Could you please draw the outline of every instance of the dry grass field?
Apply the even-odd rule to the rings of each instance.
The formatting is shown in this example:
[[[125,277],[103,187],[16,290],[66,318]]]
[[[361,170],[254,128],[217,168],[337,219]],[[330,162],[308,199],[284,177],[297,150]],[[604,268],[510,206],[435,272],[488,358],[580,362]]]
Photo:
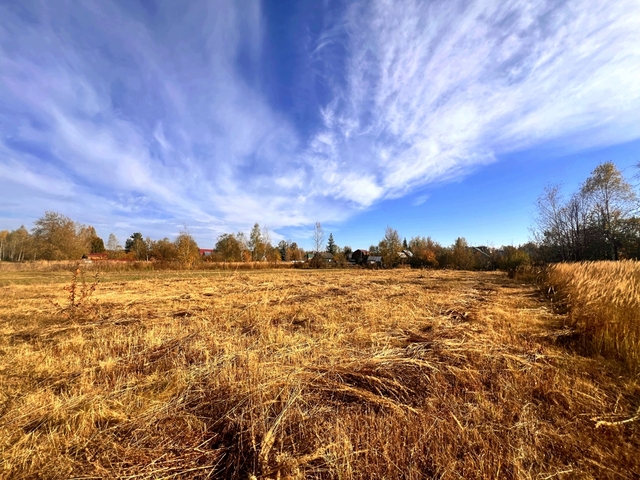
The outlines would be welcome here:
[[[79,284],[72,303],[64,287],[69,285],[69,272],[0,271],[0,478],[196,478],[265,479],[306,478],[369,479],[421,478],[630,479],[640,476],[640,384],[624,363],[590,354],[580,347],[579,332],[568,316],[556,312],[536,288],[495,272],[281,270],[246,272],[107,272],[90,296],[84,298]]]

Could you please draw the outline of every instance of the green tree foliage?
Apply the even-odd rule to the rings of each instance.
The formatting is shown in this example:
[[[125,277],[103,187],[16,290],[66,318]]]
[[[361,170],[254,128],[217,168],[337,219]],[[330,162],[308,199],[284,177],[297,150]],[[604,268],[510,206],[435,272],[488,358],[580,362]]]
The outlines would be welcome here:
[[[251,261],[251,254],[250,250],[248,246],[248,241],[245,232],[238,232],[235,236],[241,250],[241,255],[242,261]]]
[[[144,241],[143,236],[140,232],[136,232],[131,235],[125,242],[125,251],[126,253],[130,253],[134,248],[135,242],[138,240],[142,242]]]
[[[299,262],[304,260],[305,254],[304,250],[298,246],[296,242],[289,242],[288,248],[288,252],[287,256],[290,261],[297,261]]]
[[[106,250],[104,244],[103,240],[98,236],[96,231],[94,227],[90,226],[86,227],[80,227],[80,235],[82,238],[82,243],[86,245],[87,253],[101,253]]]
[[[102,253],[106,251],[106,249],[103,241],[101,237],[96,236],[91,239],[91,253]]]
[[[326,249],[327,252],[332,254],[333,255],[337,254],[339,249],[334,240],[332,233],[330,233],[327,244]]]
[[[281,240],[278,244],[277,248],[280,254],[280,257],[282,261],[288,261],[290,260],[289,255],[289,242],[286,240]]]
[[[618,231],[619,251],[620,258],[633,258],[637,259],[640,258],[640,218],[636,217],[632,217],[624,220],[620,225],[620,230]]]
[[[530,257],[525,250],[511,246],[506,246],[502,248],[502,253],[497,260],[497,267],[508,272],[509,276],[513,278],[518,268],[524,266],[529,265],[531,261]]]
[[[133,254],[134,258],[139,261],[148,260],[148,246],[140,232],[133,233],[126,241],[125,246],[125,252]]]
[[[265,245],[265,258],[268,262],[273,263],[277,263],[281,261],[282,261],[281,254],[280,250],[278,248],[271,246],[270,242]]]
[[[265,255],[266,250],[266,246],[264,241],[262,232],[258,223],[255,223],[250,233],[248,243],[248,247],[251,253],[251,259],[254,261],[260,261]]]
[[[298,247],[297,243],[290,240],[281,240],[278,244],[277,248],[280,254],[281,261],[299,261],[303,260],[304,251]]]

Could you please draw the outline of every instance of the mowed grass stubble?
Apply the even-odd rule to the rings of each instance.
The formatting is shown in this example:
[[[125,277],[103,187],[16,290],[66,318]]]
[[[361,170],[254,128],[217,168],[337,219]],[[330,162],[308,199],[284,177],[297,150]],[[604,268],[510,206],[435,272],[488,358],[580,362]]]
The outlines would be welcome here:
[[[628,421],[639,406],[640,390],[636,379],[614,362],[579,355],[561,345],[564,317],[553,312],[533,287],[506,278],[505,274],[437,271],[283,270],[208,274],[150,272],[141,280],[106,274],[92,295],[74,310],[62,312],[51,302],[64,306],[69,297],[63,283],[13,283],[10,272],[3,274],[3,300],[0,306],[0,473],[5,478],[344,478],[631,478],[640,470],[638,422]]]

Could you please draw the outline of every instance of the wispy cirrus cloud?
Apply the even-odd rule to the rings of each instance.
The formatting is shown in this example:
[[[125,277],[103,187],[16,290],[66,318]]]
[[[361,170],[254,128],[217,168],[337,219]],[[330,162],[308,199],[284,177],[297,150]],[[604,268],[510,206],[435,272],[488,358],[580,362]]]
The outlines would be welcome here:
[[[87,213],[80,220],[122,229],[135,226],[154,236],[169,234],[185,221],[205,240],[224,231],[246,229],[256,221],[275,229],[303,227],[315,221],[340,221],[384,199],[400,197],[428,184],[457,178],[496,159],[496,155],[555,141],[572,150],[639,138],[640,104],[640,5],[635,1],[497,2],[395,1],[350,2],[346,8],[328,7],[312,16],[296,17],[305,27],[290,32],[301,54],[286,64],[275,64],[268,47],[274,21],[264,12],[268,4],[229,1],[188,3],[82,2],[0,4],[0,187],[13,196],[1,215],[38,217],[46,207]],[[274,93],[274,77],[292,92],[287,103]],[[283,65],[288,68],[271,76],[269,71]]]
[[[359,199],[365,206],[381,198],[400,196],[420,185],[465,174],[471,167],[495,160],[495,155],[555,140],[565,140],[575,150],[596,145],[612,144],[638,138],[637,122],[640,118],[640,54],[640,6],[635,2],[460,2],[378,1],[352,4],[343,26],[349,34],[349,60],[344,83],[334,91],[335,99],[323,113],[324,127],[317,136],[332,138],[333,159],[374,178],[371,197]],[[315,147],[312,141],[311,152],[331,171],[331,161],[324,161],[327,149]]]
[[[164,11],[164,19],[150,27],[137,21],[134,14],[109,3],[75,5],[72,17],[67,15],[73,6],[47,5],[27,11],[6,9],[2,31],[3,48],[0,63],[3,97],[8,99],[2,110],[4,149],[22,157],[25,171],[35,172],[45,165],[80,187],[75,201],[82,202],[82,190],[97,192],[107,201],[91,208],[134,216],[127,223],[146,222],[151,213],[175,222],[223,228],[233,223],[243,226],[254,218],[276,216],[278,208],[263,216],[258,212],[283,199],[260,197],[246,188],[268,187],[268,180],[256,174],[256,167],[266,156],[267,172],[282,162],[268,158],[288,148],[295,136],[282,118],[278,118],[235,72],[234,62],[238,49],[247,48],[254,58],[259,50],[259,7],[254,3],[247,8],[236,2],[218,2],[214,8],[203,4],[178,12]],[[131,209],[130,202],[122,203],[121,198],[145,198],[149,208]],[[31,180],[31,187],[46,192],[52,180],[32,174],[28,178],[40,178],[41,184]],[[46,157],[27,160],[24,146],[47,153]],[[253,32],[254,38],[243,38],[243,32]],[[28,23],[23,16],[32,15]]]

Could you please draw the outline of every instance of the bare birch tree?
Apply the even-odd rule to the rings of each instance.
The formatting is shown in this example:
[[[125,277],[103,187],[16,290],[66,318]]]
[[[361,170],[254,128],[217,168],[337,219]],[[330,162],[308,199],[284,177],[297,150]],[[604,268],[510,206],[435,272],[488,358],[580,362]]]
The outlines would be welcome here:
[[[313,232],[313,240],[315,249],[314,251],[316,254],[322,251],[324,243],[324,233],[320,222],[316,222]]]

